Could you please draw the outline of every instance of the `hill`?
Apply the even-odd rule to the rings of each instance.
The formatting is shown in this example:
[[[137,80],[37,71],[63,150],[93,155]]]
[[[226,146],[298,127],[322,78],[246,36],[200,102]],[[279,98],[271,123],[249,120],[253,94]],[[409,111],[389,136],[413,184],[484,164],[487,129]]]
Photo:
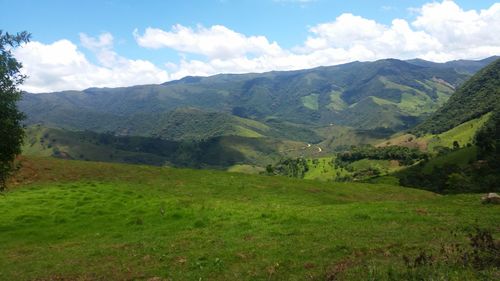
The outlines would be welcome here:
[[[498,184],[500,172],[499,154],[500,140],[500,108],[497,103],[500,96],[500,59],[497,59],[466,82],[439,111],[415,129],[421,135],[399,134],[372,147],[350,147],[345,153],[339,153],[332,161],[327,161],[309,160],[289,168],[289,162],[281,162],[276,168],[279,174],[297,177],[307,177],[339,180],[346,179],[377,181],[376,177],[394,174],[403,185],[421,188],[443,193],[482,192],[499,191]],[[428,152],[428,155],[419,155],[418,150]],[[290,172],[298,171],[297,167],[302,168],[300,174]],[[396,165],[390,165],[395,161],[400,162]]]
[[[82,91],[69,91],[34,95],[26,93],[19,106],[28,116],[27,123],[76,130],[89,130],[99,132],[111,131],[116,134],[137,134],[151,137],[150,123],[161,129],[160,121],[166,121],[171,111],[182,108],[197,108],[207,112],[218,112],[261,122],[268,126],[269,120],[305,125],[326,126],[332,123],[367,130],[382,128],[397,130],[409,128],[434,111],[447,100],[457,86],[461,85],[470,75],[442,65],[422,66],[394,59],[371,62],[357,62],[341,65],[294,71],[279,71],[257,74],[223,74],[207,77],[189,77],[159,85],[148,85],[120,88],[92,88]],[[198,114],[188,110],[182,114]],[[486,63],[478,60],[477,65]],[[163,126],[168,129],[170,124]]]
[[[273,177],[255,176],[206,170],[196,170],[38,158],[21,159],[21,168],[13,179],[12,189],[0,198],[0,253],[0,279],[7,280],[290,280],[414,280],[423,276],[435,279],[462,280],[494,279],[498,275],[497,256],[490,246],[475,246],[469,242],[499,236],[498,229],[493,227],[500,218],[497,207],[481,204],[478,195],[438,196],[430,192],[381,184],[347,183],[331,183]],[[432,255],[432,262],[420,262]],[[464,254],[471,258],[463,261]],[[443,249],[456,249],[442,253]]]
[[[421,66],[428,67],[432,67],[451,68],[455,70],[460,73],[463,73],[472,75],[487,65],[500,58],[500,56],[491,56],[493,57],[486,58],[482,60],[475,61],[469,60],[456,60],[443,63],[437,63],[420,59],[407,60],[409,63]]]
[[[401,183],[406,186],[418,186],[422,188],[439,192],[451,193],[470,192],[500,192],[500,187],[498,184],[500,178],[500,112],[496,111],[490,114],[488,121],[474,134],[474,144],[463,147],[456,147],[453,149],[446,149],[439,151],[437,157],[422,162],[417,165],[397,173]],[[456,131],[462,127],[461,125],[449,131],[450,132]]]
[[[175,141],[158,138],[131,136],[116,136],[111,134],[99,133],[88,131],[71,131],[40,126],[32,126],[27,128],[25,142],[23,146],[23,154],[33,156],[51,156],[59,158],[93,161],[114,162],[163,166],[162,165],[201,168],[208,167],[221,169],[240,164],[248,164],[263,167],[268,164],[276,162],[282,157],[289,156],[308,155],[316,152],[311,149],[306,149],[306,143],[297,142],[265,137],[248,137],[235,135],[217,136],[196,141],[188,140]]]
[[[472,119],[477,118],[489,112],[500,110],[500,59],[497,59],[486,67],[478,72],[459,88],[448,101],[447,103],[421,124],[411,130],[417,134],[430,133],[441,133]]]
[[[412,134],[400,134],[379,143],[375,146],[380,147],[395,145],[415,148],[432,153],[437,153],[443,149],[452,149],[456,146],[462,147],[470,145],[474,143],[476,134],[489,122],[493,112],[489,112],[478,118],[470,120],[450,129],[450,130],[442,132],[438,134],[426,134],[421,136],[417,136]]]
[[[474,192],[499,191],[500,171],[500,149],[500,91],[500,59],[498,59],[477,73],[458,90],[443,107],[427,120],[412,131],[419,133],[441,133],[437,135],[428,135],[421,138],[428,143],[429,149],[437,152],[438,156],[403,171],[398,174],[402,184],[409,186],[420,186],[437,192]],[[453,149],[449,148],[451,143]]]
[[[145,136],[152,135],[163,139],[179,141],[194,140],[204,140],[215,137],[226,136],[236,136],[254,138],[265,137],[287,139],[296,141],[313,142],[321,141],[321,137],[317,135],[315,131],[307,127],[294,124],[290,124],[277,120],[269,120],[265,123],[232,115],[227,113],[212,111],[206,111],[194,108],[179,108],[164,114],[160,114],[155,118],[153,123],[150,117],[144,114],[142,118],[135,118],[130,122],[138,122],[134,127],[143,128],[143,132],[123,132],[122,135],[141,135]]]

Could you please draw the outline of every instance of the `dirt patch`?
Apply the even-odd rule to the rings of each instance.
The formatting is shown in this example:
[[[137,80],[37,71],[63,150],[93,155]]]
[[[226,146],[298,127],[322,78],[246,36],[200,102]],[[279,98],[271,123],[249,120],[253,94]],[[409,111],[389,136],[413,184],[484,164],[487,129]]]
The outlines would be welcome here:
[[[93,276],[92,274],[84,275],[66,275],[54,274],[56,275],[51,275],[47,277],[39,278],[34,279],[33,281],[103,281],[107,279],[103,277]]]
[[[421,215],[428,215],[428,210],[424,208],[418,208],[414,211],[418,214]]]
[[[387,140],[376,145],[376,147],[396,146],[401,146],[411,148],[416,148],[422,151],[426,151],[427,149],[427,141],[420,139],[419,139],[414,135],[409,134],[405,134],[405,135],[400,136]]]
[[[250,235],[246,235],[242,238],[246,241],[252,241],[256,238],[254,236]]]
[[[179,257],[175,257],[174,260],[175,263],[181,265],[183,265],[187,263],[187,258],[182,256],[177,256]]]
[[[328,269],[327,268],[326,276],[325,276],[327,281],[333,281],[340,280],[340,276],[349,268],[355,265],[357,263],[352,258],[348,258],[340,261],[336,263]]]
[[[309,270],[315,268],[316,266],[315,264],[310,262],[307,262],[304,264],[304,268]]]
[[[400,167],[400,164],[398,160],[391,160],[389,161],[389,165],[391,168],[395,168]]]

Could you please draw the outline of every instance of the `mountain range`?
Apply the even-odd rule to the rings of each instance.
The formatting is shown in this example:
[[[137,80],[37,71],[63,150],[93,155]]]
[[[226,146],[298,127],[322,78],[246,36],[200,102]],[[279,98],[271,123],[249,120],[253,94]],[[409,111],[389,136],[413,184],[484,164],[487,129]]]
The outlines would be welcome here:
[[[228,167],[241,164],[248,164],[263,167],[284,157],[320,157],[358,145],[380,143],[395,133],[411,129],[414,134],[440,133],[488,112],[496,101],[493,95],[477,96],[483,102],[470,102],[476,93],[472,85],[485,84],[476,82],[491,66],[484,69],[467,82],[471,75],[498,57],[493,57],[478,61],[457,61],[438,63],[416,60],[405,61],[388,59],[372,62],[355,62],[341,65],[294,71],[241,74],[223,74],[207,77],[189,77],[157,85],[147,85],[119,88],[93,88],[84,90],[37,94],[25,93],[19,106],[27,114],[28,138],[24,151],[33,155],[51,155],[63,158],[196,167]],[[473,111],[456,106],[464,103],[472,104]],[[497,81],[485,83],[492,89],[498,89]],[[455,112],[453,116],[444,116],[441,112]]]
[[[176,139],[178,135],[169,131],[169,126],[163,129],[156,125],[157,121],[167,119],[172,111],[182,108],[195,108],[202,111],[222,113],[269,124],[282,122],[311,126],[324,126],[332,123],[364,130],[384,129],[399,130],[409,128],[444,104],[457,86],[461,85],[473,72],[492,61],[494,57],[478,61],[457,61],[440,64],[418,60],[403,61],[394,59],[388,59],[371,62],[356,62],[340,65],[293,71],[276,71],[258,74],[223,74],[206,77],[188,77],[158,85],[146,85],[118,88],[92,88],[81,91],[68,91],[40,94],[25,94],[19,106],[28,115],[27,124],[41,123],[48,126],[76,130],[89,130],[119,134],[149,136],[158,135],[166,139]]]

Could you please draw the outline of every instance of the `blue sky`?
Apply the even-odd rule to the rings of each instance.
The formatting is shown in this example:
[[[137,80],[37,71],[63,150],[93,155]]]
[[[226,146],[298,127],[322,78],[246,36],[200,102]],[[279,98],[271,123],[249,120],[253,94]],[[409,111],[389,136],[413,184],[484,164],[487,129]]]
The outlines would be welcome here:
[[[474,30],[474,26],[489,25],[490,32],[498,27],[497,15],[500,5],[495,1],[482,0],[470,1],[369,1],[283,0],[129,1],[108,0],[68,1],[0,0],[2,10],[12,10],[0,17],[0,29],[11,32],[26,30],[33,34],[33,42],[39,43],[18,54],[32,80],[27,82],[29,91],[60,90],[64,88],[83,88],[89,86],[112,86],[127,85],[126,81],[150,83],[179,78],[184,75],[208,75],[223,72],[236,72],[282,70],[340,63],[352,60],[373,60],[385,57],[408,58],[415,56],[437,61],[461,58],[478,58],[498,53],[498,41],[488,37],[484,46],[469,42],[458,47],[458,36],[470,36],[470,42],[486,36],[486,26],[482,31]],[[107,83],[86,75],[86,83],[75,83],[74,73],[50,73],[50,64],[41,65],[35,53],[68,55],[67,61],[61,60],[63,64],[88,65],[87,69],[94,67],[117,83]],[[119,77],[112,72],[130,70],[135,61],[142,64],[149,76],[142,80],[132,80],[123,75]],[[455,41],[448,34],[456,33],[453,26],[458,19],[459,33]],[[67,43],[57,47],[50,45],[61,40]],[[441,21],[436,21],[435,16],[447,14]],[[54,75],[63,75],[56,84],[48,85],[58,79]],[[82,73],[82,69],[75,68],[66,70]],[[404,46],[404,52],[399,52],[399,45]],[[415,46],[425,45],[420,49]]]

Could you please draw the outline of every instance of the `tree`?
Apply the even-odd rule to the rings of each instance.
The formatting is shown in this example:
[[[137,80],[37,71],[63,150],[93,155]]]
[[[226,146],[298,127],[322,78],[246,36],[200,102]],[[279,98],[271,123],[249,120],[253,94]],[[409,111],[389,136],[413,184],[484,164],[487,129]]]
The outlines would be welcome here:
[[[22,32],[14,35],[0,31],[0,191],[4,190],[6,186],[6,181],[13,169],[13,165],[16,155],[20,154],[24,131],[22,123],[24,116],[17,108],[17,102],[21,97],[21,92],[18,88],[23,82],[26,77],[21,72],[22,65],[13,56],[12,49],[17,47],[23,43],[28,42],[30,38],[30,34],[26,32]]]

